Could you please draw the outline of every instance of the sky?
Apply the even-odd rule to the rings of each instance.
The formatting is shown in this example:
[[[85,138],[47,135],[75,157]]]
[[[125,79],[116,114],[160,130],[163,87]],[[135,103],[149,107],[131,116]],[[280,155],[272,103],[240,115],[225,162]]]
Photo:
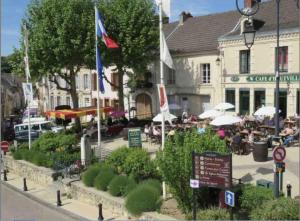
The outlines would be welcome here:
[[[29,4],[30,0],[2,0],[1,3],[1,56],[6,56],[12,53],[14,48],[19,48],[20,42],[20,27],[21,21],[25,14],[26,6]],[[179,19],[179,14],[183,11],[190,12],[194,16],[204,15],[219,12],[231,10],[235,10],[235,0],[171,0],[171,15],[170,22],[175,21]]]

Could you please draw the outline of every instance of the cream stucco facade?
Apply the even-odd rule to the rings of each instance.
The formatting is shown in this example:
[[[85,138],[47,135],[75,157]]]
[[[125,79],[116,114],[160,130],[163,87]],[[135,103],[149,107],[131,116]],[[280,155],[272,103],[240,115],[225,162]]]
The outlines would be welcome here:
[[[243,114],[247,111],[250,115],[256,110],[261,103],[254,100],[259,99],[257,94],[261,94],[264,100],[263,105],[275,106],[275,64],[276,42],[276,32],[268,32],[266,33],[259,33],[256,37],[255,42],[250,51],[250,69],[249,73],[243,74],[240,73],[240,51],[248,49],[245,46],[241,36],[221,37],[219,42],[221,53],[222,73],[220,76],[222,82],[218,91],[223,100],[221,101],[226,101],[226,91],[231,90],[235,91],[235,112],[240,113],[242,109]],[[288,54],[287,57],[287,70],[284,72],[280,72],[280,108],[283,116],[293,116],[300,109],[299,105],[300,72],[299,69],[299,28],[289,29],[280,31],[280,47],[287,47]],[[249,93],[249,102],[247,97]]]

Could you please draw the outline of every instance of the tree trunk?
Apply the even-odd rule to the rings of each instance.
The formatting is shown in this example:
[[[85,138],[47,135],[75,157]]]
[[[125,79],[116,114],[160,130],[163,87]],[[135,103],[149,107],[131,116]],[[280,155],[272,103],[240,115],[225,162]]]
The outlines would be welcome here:
[[[120,111],[124,111],[125,110],[124,105],[124,101],[123,80],[124,72],[122,68],[123,67],[118,67],[118,87],[119,85],[118,89],[119,105],[119,109]]]
[[[78,108],[79,106],[79,102],[78,95],[76,89],[76,76],[73,70],[71,68],[70,73],[71,84],[70,87],[71,85],[71,90],[70,92],[73,104],[73,108]],[[81,127],[80,118],[75,118],[75,127],[77,132],[81,131]]]

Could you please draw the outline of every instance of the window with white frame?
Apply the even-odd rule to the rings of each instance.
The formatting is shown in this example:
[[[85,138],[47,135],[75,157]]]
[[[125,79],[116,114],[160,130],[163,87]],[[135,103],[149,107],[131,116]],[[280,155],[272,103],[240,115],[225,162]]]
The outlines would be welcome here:
[[[66,105],[72,106],[71,105],[70,97],[66,97]]]
[[[84,74],[84,89],[89,89],[88,75],[89,74]]]
[[[176,84],[176,72],[175,70],[170,68],[166,65],[164,65],[164,73],[166,73],[167,82],[165,82],[169,85],[173,85]]]
[[[210,77],[211,79],[210,72],[210,64],[208,63],[206,64],[201,64],[201,69],[202,83],[207,84],[211,83],[210,82]]]
[[[56,106],[62,105],[61,104],[61,97],[59,96],[57,96],[57,105]]]

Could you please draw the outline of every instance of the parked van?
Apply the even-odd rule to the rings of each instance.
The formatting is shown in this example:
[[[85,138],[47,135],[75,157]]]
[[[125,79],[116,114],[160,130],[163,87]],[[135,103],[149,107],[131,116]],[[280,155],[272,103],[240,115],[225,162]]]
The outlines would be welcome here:
[[[41,133],[49,132],[51,131],[56,133],[64,129],[61,127],[55,127],[51,121],[43,121],[41,122],[31,122],[30,125],[32,131],[35,131]],[[14,129],[16,136],[18,132],[24,131],[28,131],[28,123],[22,123],[24,124],[19,124],[14,126]]]

